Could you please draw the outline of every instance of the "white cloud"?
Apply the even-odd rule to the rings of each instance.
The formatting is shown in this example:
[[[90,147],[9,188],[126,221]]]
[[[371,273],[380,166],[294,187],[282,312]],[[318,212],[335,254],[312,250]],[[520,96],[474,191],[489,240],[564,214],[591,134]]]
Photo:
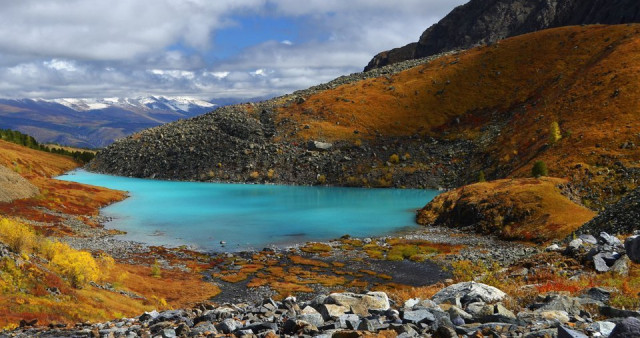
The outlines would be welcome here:
[[[218,97],[249,97],[281,94],[331,80],[343,74],[361,70],[375,53],[416,41],[426,28],[465,0],[349,0],[152,0],[76,0],[54,1],[26,0],[1,0],[3,17],[0,23],[0,97],[40,97],[47,98],[163,95],[170,96],[188,95],[208,99]],[[229,59],[213,61],[216,51],[212,37],[226,27],[241,24],[233,21],[234,15],[246,16],[261,15],[275,19],[283,17],[302,20],[303,24],[290,38],[262,42],[246,48]],[[189,47],[190,52],[171,47],[176,45]]]

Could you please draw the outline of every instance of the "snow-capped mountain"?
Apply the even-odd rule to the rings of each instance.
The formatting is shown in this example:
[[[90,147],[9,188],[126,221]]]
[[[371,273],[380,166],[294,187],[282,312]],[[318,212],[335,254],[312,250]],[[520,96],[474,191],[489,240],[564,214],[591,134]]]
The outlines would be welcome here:
[[[141,130],[162,124],[199,115],[214,110],[218,105],[207,101],[186,97],[149,96],[134,98],[67,98],[50,100],[38,99],[20,99],[16,100],[0,99],[0,128],[18,130],[33,136],[41,143],[51,142],[66,145],[94,148],[104,147],[116,140]]]
[[[154,96],[149,97],[129,98],[108,98],[96,99],[92,98],[86,99],[80,99],[68,98],[49,100],[49,102],[54,102],[63,105],[76,111],[102,110],[111,107],[117,107],[122,109],[157,110],[170,110],[178,112],[190,113],[195,110],[207,109],[211,109],[217,105],[206,101],[188,97],[176,97]]]

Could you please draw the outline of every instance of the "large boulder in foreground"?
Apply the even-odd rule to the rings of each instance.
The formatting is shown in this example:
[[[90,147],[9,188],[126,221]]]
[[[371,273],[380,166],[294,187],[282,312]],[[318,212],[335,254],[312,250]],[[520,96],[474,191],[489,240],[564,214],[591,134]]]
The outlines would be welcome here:
[[[0,165],[0,202],[10,202],[17,199],[23,199],[33,197],[39,193],[39,189],[16,172]]]
[[[435,294],[432,299],[436,304],[447,303],[453,304],[460,303],[467,304],[476,302],[493,303],[501,301],[507,297],[506,293],[494,287],[482,283],[472,282],[463,282],[446,287]]]
[[[473,184],[441,194],[417,213],[417,222],[422,225],[439,225],[470,228],[482,234],[496,234],[503,239],[527,240],[539,242],[566,237],[594,216],[594,212],[574,202],[563,194],[563,188],[567,181],[563,179],[545,177],[541,178],[508,179]]]

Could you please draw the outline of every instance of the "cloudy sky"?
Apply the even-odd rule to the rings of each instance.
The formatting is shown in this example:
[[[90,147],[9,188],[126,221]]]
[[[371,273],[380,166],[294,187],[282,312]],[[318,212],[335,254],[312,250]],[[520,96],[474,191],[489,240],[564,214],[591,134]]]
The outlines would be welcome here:
[[[0,0],[2,15],[0,22],[0,98],[46,98],[131,97],[151,95],[190,96],[206,99],[225,98],[245,98],[281,94],[331,80],[337,76],[361,70],[377,52],[416,41],[424,30],[465,0],[130,0]]]

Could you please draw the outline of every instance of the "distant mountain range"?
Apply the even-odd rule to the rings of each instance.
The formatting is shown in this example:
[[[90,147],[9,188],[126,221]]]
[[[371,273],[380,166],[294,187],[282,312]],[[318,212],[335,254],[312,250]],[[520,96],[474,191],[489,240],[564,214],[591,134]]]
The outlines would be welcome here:
[[[221,105],[237,103],[238,100],[222,99],[217,103],[186,97],[149,96],[136,98],[66,99],[45,100],[41,99],[0,99],[0,128],[14,129],[33,136],[41,143],[56,143],[79,147],[96,148],[103,147],[121,138],[141,130],[174,121],[199,115],[210,111]]]

